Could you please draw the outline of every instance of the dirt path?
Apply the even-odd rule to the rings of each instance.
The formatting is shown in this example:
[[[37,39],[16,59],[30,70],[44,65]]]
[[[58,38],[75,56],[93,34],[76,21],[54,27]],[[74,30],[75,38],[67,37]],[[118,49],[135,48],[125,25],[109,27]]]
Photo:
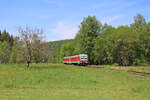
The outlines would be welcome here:
[[[146,72],[133,71],[129,71],[131,70],[127,71],[128,72],[132,72],[134,74],[138,74],[144,76],[150,76],[150,73]]]
[[[136,71],[125,69],[120,69],[114,68],[110,68],[110,70],[120,70],[128,72],[139,75],[144,76],[150,76],[150,73],[148,72]]]
[[[144,72],[136,71],[125,69],[120,69],[112,68],[112,67],[108,69],[113,70],[120,70],[128,72],[139,75],[144,76],[150,76],[150,73],[148,72]],[[89,65],[87,66],[79,66],[81,67],[88,68],[101,69],[105,67],[99,67],[95,65]]]
[[[105,67],[99,67],[95,65],[89,65],[87,66],[80,66],[82,67],[89,68],[100,69]]]

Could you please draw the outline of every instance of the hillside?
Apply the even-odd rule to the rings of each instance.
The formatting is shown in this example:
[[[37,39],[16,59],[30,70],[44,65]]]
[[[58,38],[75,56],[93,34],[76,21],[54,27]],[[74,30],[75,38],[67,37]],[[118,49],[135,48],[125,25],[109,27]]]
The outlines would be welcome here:
[[[72,42],[74,40],[72,39],[68,39],[64,40],[54,41],[48,42],[48,48],[50,52],[50,57],[49,62],[54,63],[58,63],[59,61],[59,57],[60,49],[63,44]]]
[[[64,40],[52,41],[48,42],[49,46],[52,47],[56,45],[58,45],[60,48],[63,44],[68,43],[73,41],[73,39],[68,39]]]

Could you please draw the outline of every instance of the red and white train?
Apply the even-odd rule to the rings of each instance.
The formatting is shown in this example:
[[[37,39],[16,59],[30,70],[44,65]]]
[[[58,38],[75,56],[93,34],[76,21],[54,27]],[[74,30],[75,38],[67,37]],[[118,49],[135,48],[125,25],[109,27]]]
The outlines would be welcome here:
[[[84,54],[80,54],[78,55],[65,57],[63,58],[63,62],[64,64],[68,64],[81,65],[88,65],[88,55]]]

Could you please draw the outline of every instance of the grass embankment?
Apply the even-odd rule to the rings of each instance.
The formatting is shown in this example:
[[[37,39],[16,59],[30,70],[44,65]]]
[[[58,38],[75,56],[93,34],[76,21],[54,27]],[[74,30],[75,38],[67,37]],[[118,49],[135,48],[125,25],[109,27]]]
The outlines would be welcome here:
[[[145,77],[140,75],[136,75],[125,71],[119,70],[110,70],[108,67],[100,69],[88,68],[81,67],[68,65],[42,64],[35,65],[35,64],[28,69],[25,68],[25,65],[0,65],[0,100],[149,100],[150,96],[150,77]],[[148,68],[144,70],[150,71],[150,67],[145,67]]]

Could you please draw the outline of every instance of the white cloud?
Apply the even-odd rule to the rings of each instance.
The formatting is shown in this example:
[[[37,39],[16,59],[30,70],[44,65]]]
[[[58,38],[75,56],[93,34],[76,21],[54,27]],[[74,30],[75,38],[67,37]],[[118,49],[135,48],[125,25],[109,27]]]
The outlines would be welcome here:
[[[54,36],[56,36],[61,39],[70,39],[74,38],[78,30],[78,25],[72,22],[60,21],[61,22],[57,22],[56,27],[52,29],[51,30],[52,33],[56,35]]]
[[[60,21],[58,22],[57,22],[56,26],[50,30],[50,33],[52,33],[54,37],[60,39],[58,40],[69,39],[73,39],[78,31],[78,29],[79,31],[78,26],[80,23],[76,22]],[[110,17],[105,17],[105,18],[101,20],[103,24],[105,23],[110,24],[115,21],[119,20],[121,17],[122,16],[112,16]],[[53,40],[52,38],[51,40]]]
[[[102,2],[100,3],[96,3],[91,5],[90,8],[95,10],[96,9],[102,8],[111,7],[117,4],[114,2]]]
[[[107,2],[109,1],[100,2],[102,1],[95,3],[91,4],[90,7],[90,8],[95,10],[96,9],[100,9],[101,8],[106,9],[115,8],[119,9],[120,8],[124,8],[131,7],[135,5],[139,4],[144,0],[138,0],[134,1],[134,0],[132,2],[132,0],[128,2],[125,1],[127,0],[110,0],[112,1]]]
[[[120,16],[113,16],[109,17],[106,17],[103,19],[102,20],[103,25],[105,23],[110,24],[110,23],[119,19],[120,19]]]

